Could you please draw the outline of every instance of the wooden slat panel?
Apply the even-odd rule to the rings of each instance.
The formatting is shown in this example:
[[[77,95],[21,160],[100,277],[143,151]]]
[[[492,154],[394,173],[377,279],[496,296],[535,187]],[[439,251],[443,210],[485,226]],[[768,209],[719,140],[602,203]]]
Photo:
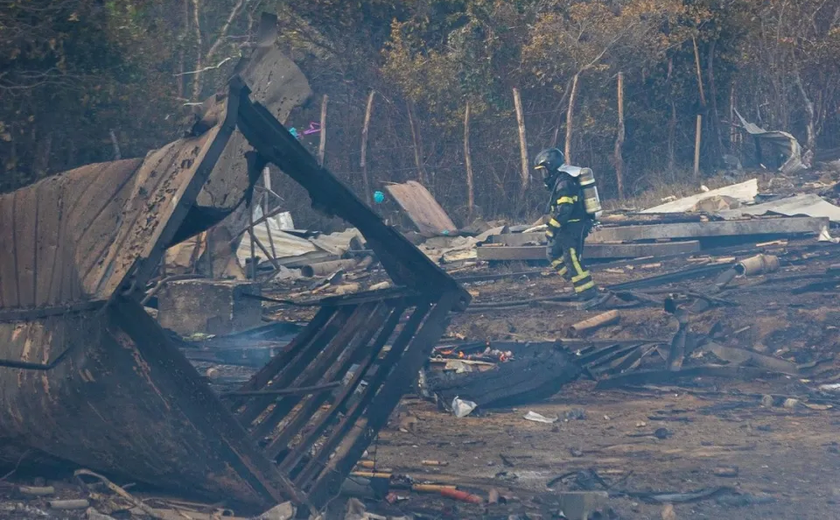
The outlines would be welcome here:
[[[313,359],[307,361],[306,357],[302,357],[279,374],[276,382],[277,388],[301,386],[311,386],[336,360],[346,346],[351,343],[360,333],[377,305],[372,303],[357,306],[347,321],[330,340],[324,349],[314,353]],[[294,396],[281,399],[270,413],[268,417],[255,427],[251,435],[257,438],[261,438],[269,434],[294,406],[296,398]]]
[[[16,264],[15,243],[14,209],[16,193],[0,195],[0,249],[7,254],[0,255],[0,297],[3,307],[18,307],[17,285],[18,281]]]
[[[371,313],[359,332],[352,341],[348,342],[338,358],[325,370],[312,370],[310,375],[294,385],[302,387],[342,380],[360,353],[371,350],[366,348],[390,314],[391,306],[380,302]],[[294,418],[284,426],[283,431],[264,449],[269,459],[274,459],[301,430],[304,425],[311,420],[313,416],[333,392],[326,391],[318,394],[307,396],[291,396],[284,399],[278,404],[278,408],[283,407],[291,411],[303,400],[303,404],[296,411]]]
[[[337,396],[331,408],[316,421],[306,436],[281,462],[281,469],[291,472],[304,456],[308,454],[310,449],[326,430],[329,425],[337,418],[340,410],[342,410],[378,357],[381,351],[390,338],[400,319],[405,307],[400,305],[393,309],[390,316],[379,333],[372,347],[365,352],[364,358],[358,360],[359,367],[351,379]],[[284,439],[278,439],[277,443],[288,442]]]
[[[37,235],[36,230],[36,212],[37,198],[35,189],[26,189],[17,194],[14,208],[15,244],[15,250],[18,279],[18,300],[20,306],[27,307],[35,305],[35,271],[37,267],[36,248]]]
[[[339,448],[334,442],[326,453],[327,444],[322,448],[317,457],[319,464],[327,463],[316,482],[309,490],[310,500],[315,504],[323,506],[328,499],[338,493],[340,485],[383,426],[405,392],[416,378],[420,368],[428,357],[435,342],[448,326],[448,313],[458,303],[459,295],[455,291],[444,294],[431,310],[422,328],[414,335],[404,353],[395,364],[393,370],[388,371],[389,366],[384,364],[382,373],[377,372],[375,379],[365,391],[369,395],[375,394],[365,407],[363,420],[366,427],[356,429],[357,436],[341,436]],[[338,450],[328,463],[325,457],[330,457],[337,446]]]
[[[379,369],[369,382],[363,394],[351,409],[347,411],[342,421],[335,427],[318,452],[304,467],[300,473],[295,477],[294,482],[303,489],[307,488],[308,483],[320,473],[333,451],[341,442],[362,414],[367,406],[371,402],[380,386],[387,376],[391,368],[400,358],[431,307],[429,304],[421,304],[416,307],[412,315],[406,323],[391,346],[390,350],[383,361],[379,365]]]
[[[48,303],[52,288],[55,268],[58,260],[58,249],[60,226],[62,215],[62,183],[56,178],[51,178],[46,182],[39,185],[36,194],[38,202],[37,221],[37,253],[38,265],[35,272],[37,277],[35,287],[36,305]]]
[[[353,308],[344,308],[336,312],[323,327],[319,329],[311,341],[301,346],[300,350],[288,357],[288,361],[271,381],[271,386],[275,388],[282,388],[287,387],[290,381],[312,361],[322,349],[344,325],[354,310]],[[239,419],[246,427],[259,416],[274,399],[270,395],[264,398],[258,397],[249,401],[238,415]],[[257,389],[269,388],[268,382],[265,386]]]

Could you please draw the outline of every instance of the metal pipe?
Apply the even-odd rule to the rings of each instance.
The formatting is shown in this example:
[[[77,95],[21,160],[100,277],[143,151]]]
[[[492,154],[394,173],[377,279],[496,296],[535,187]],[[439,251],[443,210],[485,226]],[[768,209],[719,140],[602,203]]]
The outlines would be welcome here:
[[[348,269],[354,267],[359,262],[354,259],[346,259],[344,260],[339,260],[323,262],[306,265],[301,266],[301,274],[306,277],[321,276],[325,276],[333,273],[341,269]]]

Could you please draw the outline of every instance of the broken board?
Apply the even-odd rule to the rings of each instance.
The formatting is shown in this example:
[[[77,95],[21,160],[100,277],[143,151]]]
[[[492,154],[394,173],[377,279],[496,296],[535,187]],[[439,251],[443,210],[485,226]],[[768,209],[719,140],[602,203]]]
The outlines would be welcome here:
[[[403,184],[393,184],[384,187],[406,213],[422,235],[433,236],[448,234],[454,234],[457,228],[450,218],[428,190],[421,184],[415,181],[409,181]]]
[[[677,254],[699,252],[701,248],[699,241],[686,241],[682,242],[673,242],[646,244],[587,244],[582,255],[590,259],[616,259],[671,255]],[[498,247],[494,246],[477,248],[477,259],[488,261],[539,260],[546,260],[546,246],[508,246]]]

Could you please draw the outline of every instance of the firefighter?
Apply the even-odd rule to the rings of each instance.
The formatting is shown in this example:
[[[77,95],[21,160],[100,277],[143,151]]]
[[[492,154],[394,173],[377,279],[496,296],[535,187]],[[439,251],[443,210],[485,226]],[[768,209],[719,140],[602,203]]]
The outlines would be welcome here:
[[[547,256],[552,268],[573,285],[575,294],[580,300],[588,302],[598,297],[598,291],[590,273],[583,264],[582,256],[585,240],[593,226],[594,216],[588,213],[584,201],[584,194],[579,181],[581,168],[565,165],[565,156],[559,149],[553,148],[542,151],[536,156],[533,167],[540,172],[546,187],[551,193],[547,209],[548,217],[546,234],[548,241]]]

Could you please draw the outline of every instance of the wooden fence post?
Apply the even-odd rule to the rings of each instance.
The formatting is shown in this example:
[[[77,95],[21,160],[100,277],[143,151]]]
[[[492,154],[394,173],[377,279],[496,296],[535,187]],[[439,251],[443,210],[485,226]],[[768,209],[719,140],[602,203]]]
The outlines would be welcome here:
[[[700,155],[701,144],[702,126],[702,115],[698,114],[696,117],[696,134],[695,141],[694,164],[694,176],[695,180],[699,178],[700,168],[699,169]]]
[[[319,144],[318,158],[320,166],[324,167],[326,140],[326,124],[328,100],[328,95],[324,94],[322,99],[320,119]]]
[[[514,101],[517,119],[519,136],[521,161],[521,173],[520,194],[524,195],[528,188],[530,177],[525,122],[520,93],[519,89],[514,86],[513,91]]]
[[[470,146],[470,103],[467,99],[465,110],[464,129],[464,147],[466,174],[466,181],[468,192],[468,213],[470,219],[472,217],[474,209],[474,185]]]
[[[573,118],[574,106],[578,89],[579,73],[578,73],[573,76],[571,91],[567,110],[566,125],[565,147],[564,151],[565,155],[565,159],[568,164],[572,163],[571,154],[571,148],[573,125]]]
[[[427,178],[422,162],[421,155],[421,145],[413,114],[412,106],[410,102],[407,105],[407,109],[414,153],[415,166],[416,166],[418,173],[418,179],[421,184],[428,185]]]
[[[618,193],[620,198],[624,199],[624,181],[623,176],[624,164],[622,154],[622,149],[625,138],[624,103],[624,96],[623,73],[619,71],[617,82],[618,116],[618,130],[615,145],[615,162],[617,185]]]

